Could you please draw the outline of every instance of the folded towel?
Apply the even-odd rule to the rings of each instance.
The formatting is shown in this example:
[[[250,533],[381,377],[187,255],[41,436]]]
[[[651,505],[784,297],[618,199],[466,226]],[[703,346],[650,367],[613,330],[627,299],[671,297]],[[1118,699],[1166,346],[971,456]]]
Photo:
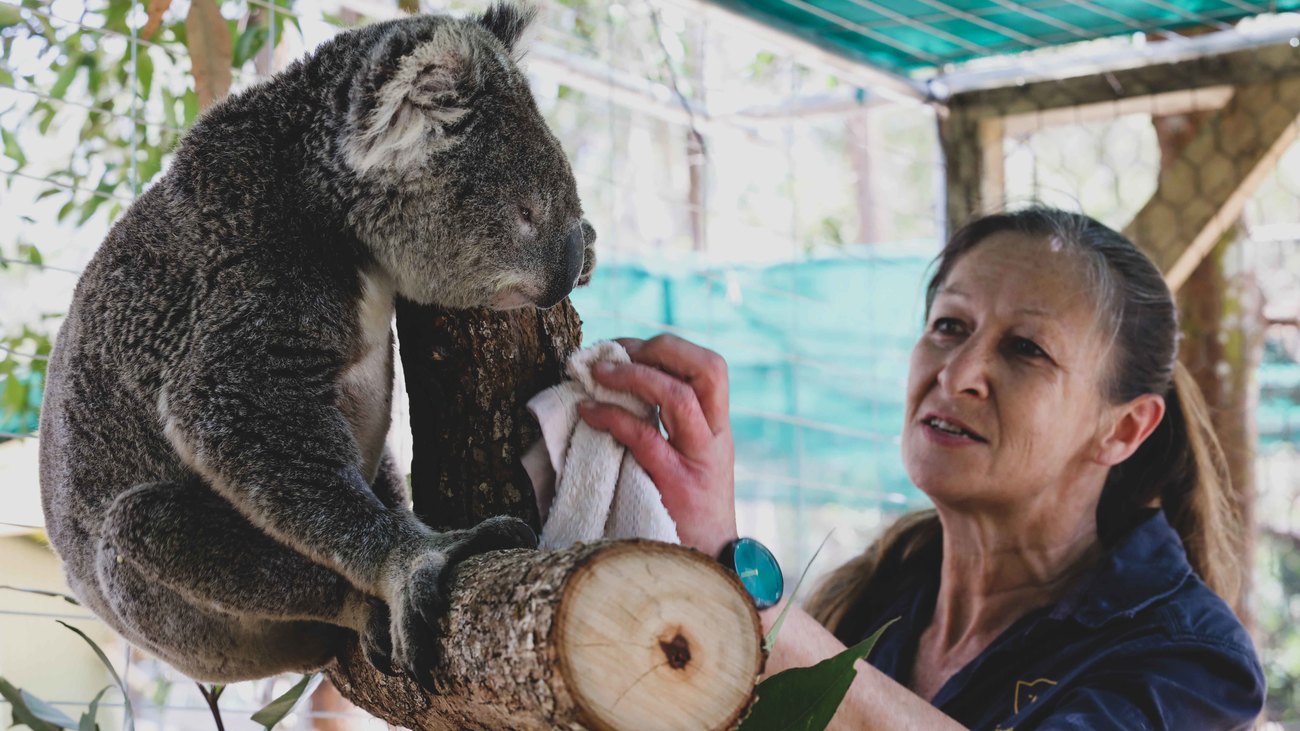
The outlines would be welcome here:
[[[543,525],[539,546],[544,549],[561,549],[578,542],[606,538],[642,538],[679,543],[676,526],[663,505],[655,485],[629,452],[608,433],[591,428],[578,416],[577,405],[586,399],[618,405],[657,425],[654,408],[628,393],[610,390],[594,382],[590,368],[599,361],[626,363],[631,361],[623,347],[614,341],[603,341],[574,353],[566,364],[569,379],[536,395],[527,405],[539,422],[544,437],[527,452],[522,461],[532,480]]]

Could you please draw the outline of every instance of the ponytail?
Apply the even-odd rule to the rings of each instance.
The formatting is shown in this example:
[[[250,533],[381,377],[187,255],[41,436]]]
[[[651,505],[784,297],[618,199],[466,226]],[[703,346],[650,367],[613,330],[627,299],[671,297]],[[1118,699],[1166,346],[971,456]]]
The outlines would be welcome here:
[[[1223,450],[1213,428],[1208,407],[1197,384],[1185,366],[1178,362],[1174,369],[1174,381],[1164,421],[1168,423],[1176,453],[1170,455],[1170,463],[1180,463],[1181,482],[1166,482],[1160,496],[1167,518],[1180,536],[1192,567],[1208,586],[1235,608],[1239,608],[1245,572],[1249,571],[1249,559],[1244,554],[1246,528],[1241,511],[1233,498],[1231,480]]]
[[[868,588],[890,586],[905,572],[932,562],[936,569],[940,558],[942,529],[936,510],[928,509],[904,514],[861,554],[835,569],[822,579],[805,605],[805,609],[814,619],[833,632],[837,630],[851,609],[858,616],[871,616],[884,609],[884,604],[895,598],[880,592],[871,592]]]

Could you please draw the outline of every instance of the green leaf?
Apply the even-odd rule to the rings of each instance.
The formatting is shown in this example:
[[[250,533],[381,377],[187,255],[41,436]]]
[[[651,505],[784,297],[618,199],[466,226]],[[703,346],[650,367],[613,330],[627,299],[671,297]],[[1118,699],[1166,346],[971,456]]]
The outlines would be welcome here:
[[[232,63],[232,68],[239,68],[256,55],[266,43],[269,33],[267,27],[263,25],[251,25],[241,33],[235,43],[233,52]]]
[[[19,8],[8,5],[0,5],[0,30],[16,25],[23,21]]]
[[[199,112],[199,103],[197,93],[192,89],[188,89],[182,97],[184,114],[182,128],[189,128],[193,123]]]
[[[13,134],[4,129],[0,129],[0,139],[3,143],[4,152],[5,156],[15,161],[19,169],[26,165],[27,161],[26,157]]]
[[[24,694],[5,679],[0,676],[0,693],[11,705],[12,725],[25,725],[34,731],[57,731],[59,727],[40,719],[28,707],[24,698]]]
[[[82,206],[82,211],[79,217],[76,225],[79,227],[83,225],[93,216],[95,212],[105,201],[105,197],[101,195],[95,195],[88,198]]]
[[[98,731],[98,726],[96,721],[98,705],[104,693],[113,686],[105,686],[92,700],[87,710],[81,715],[78,731]]]
[[[69,200],[60,208],[56,215],[56,220],[61,223],[71,212],[75,205],[75,200]]]
[[[828,725],[857,674],[856,662],[866,657],[885,630],[898,619],[894,619],[861,642],[836,655],[808,668],[794,668],[769,676],[755,688],[757,699],[750,713],[740,726],[740,731],[819,731]]]
[[[25,690],[20,690],[20,694],[31,712],[39,718],[64,729],[71,729],[79,725],[74,720],[44,701],[36,697]]]
[[[314,689],[314,682],[319,680],[319,674],[311,674],[305,676],[290,689],[253,715],[251,719],[260,724],[269,731],[289,714],[302,696],[307,693],[309,685]]]
[[[154,65],[147,48],[143,47],[138,49],[136,61],[136,75],[138,82],[138,90],[140,98],[145,99],[149,98],[151,91],[154,72]]]
[[[80,606],[79,600],[69,595],[52,591],[7,585],[0,585],[0,589],[22,592],[62,599],[67,602],[74,605]]]
[[[15,79],[12,73],[8,69],[0,68],[0,84],[11,87],[15,85]],[[0,9],[6,6],[0,5]]]
[[[31,264],[39,265],[43,264],[43,257],[35,245],[27,243],[21,243],[18,247],[18,251],[19,255],[25,258]]]
[[[121,678],[101,648],[81,630],[61,620],[55,620],[60,624],[77,634],[88,644],[110,672],[116,684],[123,694],[123,731],[134,731],[134,718],[128,690]]]
[[[763,643],[765,652],[771,652],[781,628],[803,582],[811,566],[825,546],[834,531],[830,531],[823,540],[803,569],[800,576],[790,594],[788,601],[770,630],[764,638]]]
[[[128,14],[131,8],[133,0],[109,0],[105,23],[105,27],[122,32],[129,32],[126,20]]]
[[[81,66],[82,55],[79,51],[70,55],[60,70],[55,82],[49,91],[51,97],[63,99]]]

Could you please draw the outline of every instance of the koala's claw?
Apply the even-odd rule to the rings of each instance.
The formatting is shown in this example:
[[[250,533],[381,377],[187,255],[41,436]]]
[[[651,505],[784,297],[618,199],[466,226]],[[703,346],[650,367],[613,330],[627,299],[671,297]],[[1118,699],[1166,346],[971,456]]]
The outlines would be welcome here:
[[[393,651],[391,636],[389,611],[383,603],[377,600],[371,600],[372,611],[366,627],[360,636],[360,645],[368,661],[383,675],[394,676],[399,674],[393,665],[392,656]]]
[[[443,633],[454,566],[472,555],[495,550],[536,547],[538,540],[536,534],[526,522],[513,517],[499,516],[486,520],[471,529],[447,532],[437,536],[433,549],[413,560],[405,583],[391,606],[392,667],[407,675],[428,692],[435,692],[430,670],[440,664],[439,643]]]

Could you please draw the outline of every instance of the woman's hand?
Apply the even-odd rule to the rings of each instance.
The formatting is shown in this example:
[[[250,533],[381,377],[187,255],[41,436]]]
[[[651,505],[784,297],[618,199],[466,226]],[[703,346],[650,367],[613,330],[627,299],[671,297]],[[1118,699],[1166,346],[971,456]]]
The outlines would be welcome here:
[[[598,364],[593,371],[596,381],[609,388],[626,391],[659,408],[660,418],[668,435],[666,440],[656,426],[615,405],[588,402],[580,406],[580,415],[592,427],[606,431],[628,448],[659,489],[665,506],[676,523],[681,543],[716,557],[724,545],[737,536],[734,499],[734,447],[730,428],[727,365],[720,355],[672,335],[659,335],[649,340],[619,339],[633,362],[629,364]]]

